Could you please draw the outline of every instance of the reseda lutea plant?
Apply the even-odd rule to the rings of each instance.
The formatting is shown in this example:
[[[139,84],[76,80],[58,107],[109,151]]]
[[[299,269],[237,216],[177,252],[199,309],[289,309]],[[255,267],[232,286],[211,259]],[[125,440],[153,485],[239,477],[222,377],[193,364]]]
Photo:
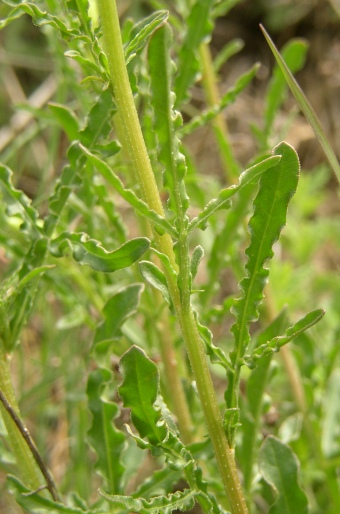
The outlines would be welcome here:
[[[181,137],[214,119],[236,98],[256,74],[257,66],[246,72],[220,101],[183,126],[180,111],[188,100],[199,69],[198,51],[207,52],[206,41],[217,15],[226,14],[233,2],[196,1],[193,5],[181,5],[187,24],[181,28],[181,44],[174,38],[167,11],[158,11],[136,24],[127,19],[121,33],[116,5],[112,0],[97,0],[99,24],[92,3],[90,16],[86,0],[65,2],[63,13],[54,5],[24,2],[14,7],[2,23],[2,28],[23,14],[29,14],[36,25],[47,26],[67,47],[62,59],[74,59],[83,74],[84,101],[78,100],[79,115],[64,102],[49,104],[50,120],[62,128],[70,142],[66,164],[48,202],[46,215],[39,214],[23,192],[14,188],[9,167],[2,164],[0,177],[9,208],[4,215],[9,224],[13,214],[23,220],[15,237],[25,234],[26,254],[20,254],[14,244],[7,251],[22,262],[5,281],[2,288],[1,321],[0,388],[2,392],[1,411],[19,476],[9,475],[8,488],[27,511],[107,513],[114,512],[167,513],[192,509],[197,504],[203,512],[244,514],[255,509],[251,484],[258,464],[262,476],[275,492],[267,501],[275,511],[302,512],[307,510],[307,500],[298,483],[296,458],[290,448],[274,437],[267,437],[256,462],[253,457],[239,473],[234,455],[238,444],[247,443],[252,457],[257,453],[257,439],[249,437],[240,406],[240,385],[243,368],[265,370],[261,387],[263,392],[272,354],[320,320],[324,312],[316,309],[289,327],[281,319],[262,332],[268,336],[250,339],[250,323],[258,320],[258,309],[269,273],[265,263],[273,257],[273,247],[285,224],[288,205],[297,187],[300,165],[294,148],[282,142],[236,177],[238,166],[234,158],[225,160],[232,166],[233,185],[218,190],[215,198],[205,200],[196,216],[189,214],[195,199],[190,197],[186,153]],[[95,469],[102,478],[99,496],[82,498],[77,494],[63,498],[52,480],[43,491],[47,470],[34,451],[34,442],[24,439],[24,425],[14,421],[21,418],[12,383],[8,356],[15,348],[38,293],[38,280],[47,280],[63,298],[63,291],[51,267],[67,259],[83,292],[102,319],[98,324],[88,321],[94,332],[91,354],[96,367],[87,373],[87,401],[92,420],[86,439],[96,454]],[[253,209],[248,223],[249,239],[238,299],[233,301],[232,345],[215,347],[209,327],[209,312],[199,308],[210,303],[213,290],[195,291],[195,279],[205,252],[201,244],[192,245],[223,211],[225,228],[232,222],[235,236],[249,209]],[[118,207],[122,198],[135,212],[141,235],[129,240]],[[227,379],[223,408],[213,382],[210,362],[223,368]],[[153,460],[145,476],[138,470],[138,462],[152,454]],[[207,257],[209,267],[222,268],[213,249]],[[130,411],[132,423],[122,427],[122,406]],[[120,379],[112,369],[112,355],[119,358]],[[138,324],[143,317],[146,337],[141,336],[134,314],[138,311]],[[77,263],[91,267],[81,275],[69,256]],[[222,237],[218,251],[229,251]],[[159,368],[153,357],[161,354],[162,360]],[[258,414],[262,405],[262,394],[257,399]],[[166,205],[162,200],[163,188],[168,198]],[[98,99],[88,107],[94,92]],[[185,351],[190,364],[186,366]]]

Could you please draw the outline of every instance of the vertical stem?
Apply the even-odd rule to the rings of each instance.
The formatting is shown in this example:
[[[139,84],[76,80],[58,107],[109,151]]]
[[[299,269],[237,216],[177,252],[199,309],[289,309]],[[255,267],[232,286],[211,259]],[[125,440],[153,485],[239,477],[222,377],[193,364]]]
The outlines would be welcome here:
[[[223,483],[230,503],[230,507],[233,514],[244,514],[248,512],[237,471],[233,450],[229,448],[224,429],[215,391],[213,385],[203,342],[199,335],[195,318],[190,303],[190,296],[183,303],[176,281],[167,274],[168,284],[175,310],[178,317],[184,341],[188,352],[205,418]],[[164,211],[157,186],[144,141],[128,78],[122,44],[116,3],[110,0],[97,0],[98,9],[101,19],[105,49],[108,61],[116,105],[125,136],[124,144],[132,163],[141,190],[141,194],[146,203],[159,214],[164,216]],[[167,256],[175,269],[177,268],[172,241],[168,234],[161,236],[154,230],[154,239],[159,250]],[[180,251],[186,251],[187,242],[185,234],[180,243],[181,247]]]
[[[227,182],[231,184],[236,183],[239,175],[239,167],[234,157],[230,143],[227,123],[221,112],[214,119],[212,123],[219,150],[220,156],[224,169]],[[199,48],[203,74],[202,81],[208,105],[211,107],[219,104],[220,99],[215,72],[214,71],[210,49],[208,44],[202,43]]]

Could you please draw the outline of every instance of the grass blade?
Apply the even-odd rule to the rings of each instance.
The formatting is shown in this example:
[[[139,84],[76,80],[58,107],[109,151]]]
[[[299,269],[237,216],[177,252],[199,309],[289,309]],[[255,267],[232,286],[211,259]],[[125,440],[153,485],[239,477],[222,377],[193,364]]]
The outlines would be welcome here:
[[[272,51],[277,62],[280,67],[289,86],[300,108],[313,129],[318,140],[323,149],[328,161],[338,180],[340,183],[340,166],[336,156],[323,129],[319,120],[314,110],[290,71],[270,37],[262,25],[260,25],[262,31]]]

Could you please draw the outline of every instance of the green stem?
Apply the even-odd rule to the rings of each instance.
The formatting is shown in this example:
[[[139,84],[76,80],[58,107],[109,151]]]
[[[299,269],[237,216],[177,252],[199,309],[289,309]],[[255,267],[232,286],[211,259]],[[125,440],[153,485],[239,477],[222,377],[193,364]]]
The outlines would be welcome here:
[[[227,123],[222,113],[219,113],[214,119],[212,123],[213,128],[218,145],[221,161],[224,169],[227,182],[231,184],[236,183],[240,172],[239,167],[233,153],[229,138],[229,135]],[[200,46],[199,50],[202,68],[202,81],[207,101],[208,106],[211,107],[219,104],[220,99],[216,76],[213,66],[209,45],[203,42]]]
[[[199,335],[195,318],[190,303],[190,296],[188,292],[182,298],[175,280],[167,274],[168,284],[175,310],[177,314],[191,364],[204,414],[214,450],[222,480],[229,500],[232,513],[243,514],[248,512],[237,471],[233,450],[229,447],[224,430],[222,419],[213,385],[203,342]],[[98,8],[101,19],[105,49],[111,77],[116,106],[125,137],[123,143],[128,153],[140,187],[142,197],[159,215],[164,216],[164,211],[142,133],[129,82],[120,32],[119,22],[116,3],[110,0],[97,0]],[[154,237],[155,243],[161,252],[167,255],[172,266],[177,269],[172,240],[168,234],[161,236],[154,230]],[[180,245],[181,260],[185,269],[188,256],[183,254],[187,251],[187,237],[182,234]]]

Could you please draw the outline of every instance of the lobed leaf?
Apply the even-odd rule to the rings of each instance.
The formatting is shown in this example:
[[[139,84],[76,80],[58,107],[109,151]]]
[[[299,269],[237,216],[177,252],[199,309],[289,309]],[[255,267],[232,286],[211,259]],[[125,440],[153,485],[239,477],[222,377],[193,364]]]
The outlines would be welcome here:
[[[113,272],[123,268],[131,266],[134,263],[142,256],[149,247],[150,241],[146,238],[136,238],[129,241],[116,250],[109,252],[102,247],[101,243],[91,238],[86,233],[78,233],[64,232],[55,239],[51,241],[49,247],[50,253],[56,257],[62,257],[66,251],[71,250],[74,259],[81,264],[85,264],[89,265],[95,270],[105,272]]]
[[[268,436],[265,440],[260,449],[259,456],[259,469],[264,479],[272,488],[276,496],[276,500],[269,510],[269,514],[307,514],[308,510],[308,504],[307,497],[298,484],[298,462],[296,456],[290,448],[274,436]]]
[[[195,499],[198,495],[198,491],[187,489],[180,491],[164,496],[156,496],[149,500],[142,498],[135,498],[127,496],[117,496],[109,495],[100,490],[100,494],[109,502],[121,508],[127,509],[134,512],[144,514],[169,514],[176,510],[179,511],[185,511],[193,508],[195,503]]]
[[[181,121],[179,114],[173,111],[174,96],[171,92],[171,85],[173,68],[170,57],[170,53],[172,34],[170,27],[164,24],[154,35],[149,44],[148,58],[150,74],[151,102],[155,117],[154,126],[158,142],[158,152],[159,160],[164,167],[164,185],[168,188],[170,195],[169,203],[172,210],[176,213],[176,217],[180,220],[184,220],[185,214],[188,207],[188,198],[185,191],[184,178],[186,171],[185,159],[180,150],[180,144],[175,131],[176,127]]]
[[[258,360],[273,353],[278,352],[282,346],[288,343],[298,335],[304,332],[321,320],[325,313],[321,308],[316,310],[312,311],[306,315],[292,326],[287,329],[285,335],[275,337],[269,341],[257,347],[251,355],[246,355],[242,362],[252,369],[256,366]]]
[[[243,356],[249,342],[249,323],[258,319],[257,307],[263,296],[263,291],[269,272],[264,266],[267,260],[273,257],[272,246],[278,238],[285,223],[288,204],[296,189],[299,175],[299,162],[295,150],[284,142],[274,149],[273,154],[281,155],[281,159],[277,165],[267,170],[261,177],[259,191],[254,201],[254,213],[249,223],[250,243],[246,251],[247,258],[245,278],[241,281],[240,286],[242,293],[240,298],[234,302],[233,313],[237,319],[231,330],[235,338],[235,346],[236,350],[231,353],[232,362],[237,363]]]
[[[126,189],[119,178],[107,164],[98,157],[93,154],[86,148],[82,145],[79,146],[87,157],[102,175],[117,191],[136,211],[140,215],[145,217],[150,220],[153,224],[161,230],[168,233],[173,237],[177,238],[177,233],[173,226],[168,221],[153,210],[149,209],[148,205],[144,201],[140,200],[132,190]]]
[[[337,158],[314,110],[290,71],[287,65],[268,34],[262,25],[260,25],[262,31],[287,82],[300,108],[313,129],[320,144],[323,149],[328,161],[338,180],[340,183],[340,166]]]
[[[112,493],[119,493],[122,489],[122,480],[124,471],[124,467],[121,461],[121,455],[126,443],[125,440],[125,434],[116,428],[113,423],[114,419],[119,415],[119,408],[117,404],[107,400],[104,396],[104,389],[106,384],[112,379],[112,375],[109,370],[101,368],[91,372],[88,378],[87,387],[88,404],[92,417],[92,424],[88,434],[88,440],[95,451],[97,456],[95,467],[105,480],[105,487]]]

